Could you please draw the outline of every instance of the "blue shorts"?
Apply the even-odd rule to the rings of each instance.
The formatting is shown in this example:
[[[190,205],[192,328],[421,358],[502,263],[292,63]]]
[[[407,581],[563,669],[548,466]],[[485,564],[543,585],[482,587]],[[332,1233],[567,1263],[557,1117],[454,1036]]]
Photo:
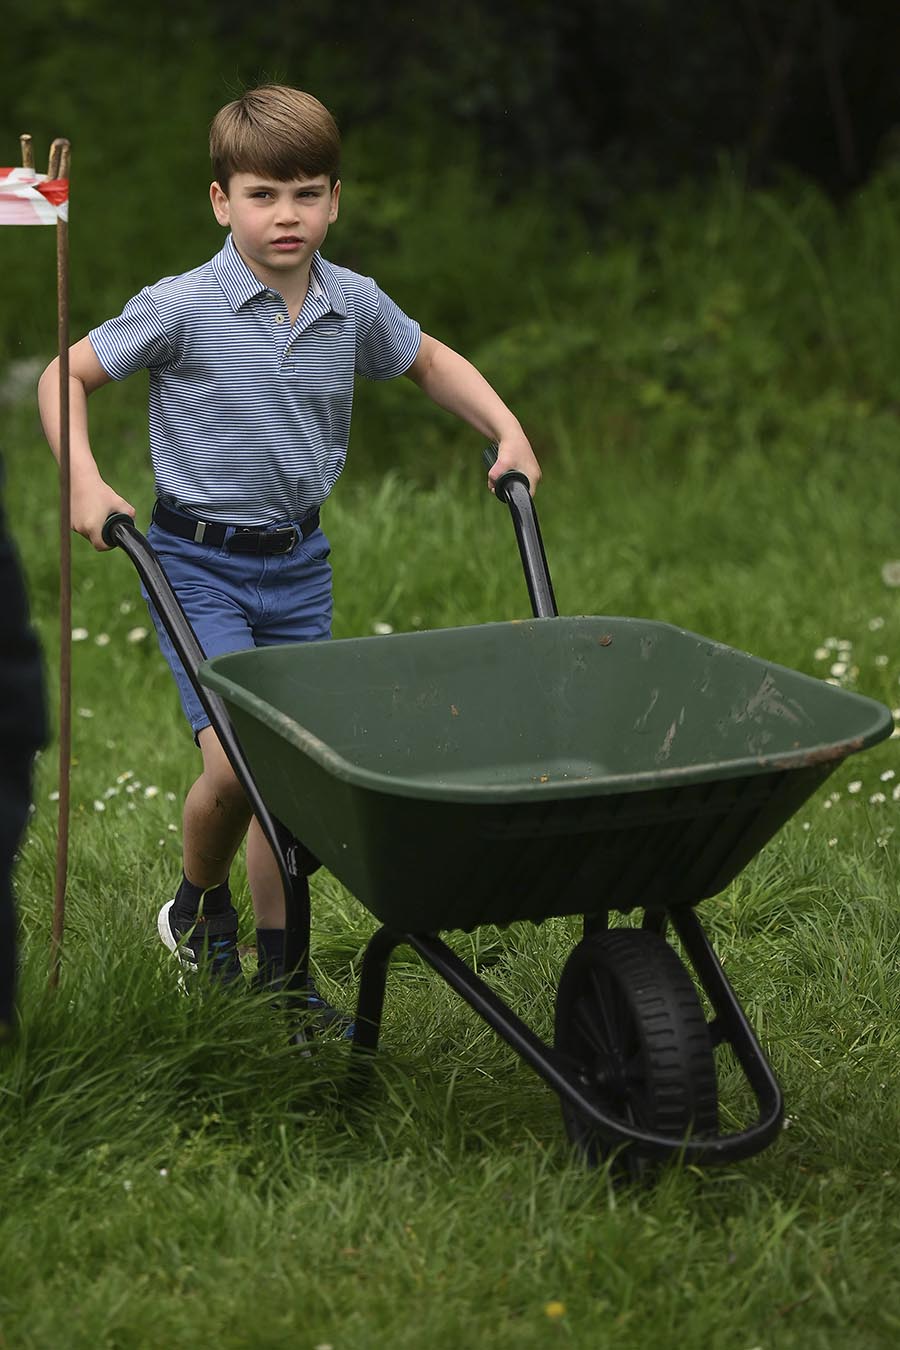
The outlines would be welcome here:
[[[224,543],[220,548],[181,538],[151,523],[147,535],[207,658],[254,647],[330,639],[333,604],[329,541],[320,527],[298,542],[291,553],[258,555],[229,552]],[[175,677],[184,711],[195,735],[211,724],[145,589],[141,587],[164,655]]]

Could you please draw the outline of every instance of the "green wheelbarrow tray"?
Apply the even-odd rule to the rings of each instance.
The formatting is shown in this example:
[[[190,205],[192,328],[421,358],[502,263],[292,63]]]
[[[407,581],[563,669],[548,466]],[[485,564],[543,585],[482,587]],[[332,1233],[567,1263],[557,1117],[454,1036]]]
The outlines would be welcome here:
[[[273,811],[384,925],[421,933],[608,909],[665,908],[690,904],[721,891],[846,756],[891,734],[891,712],[879,703],[661,622],[597,616],[552,618],[244,651],[208,661],[199,678],[224,701],[263,797]]]

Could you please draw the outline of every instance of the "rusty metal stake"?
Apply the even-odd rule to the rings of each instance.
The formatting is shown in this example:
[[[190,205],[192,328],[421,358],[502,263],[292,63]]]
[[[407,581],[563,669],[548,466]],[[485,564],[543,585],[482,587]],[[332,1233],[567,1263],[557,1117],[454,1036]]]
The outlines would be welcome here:
[[[59,982],[65,918],[69,831],[71,744],[71,639],[72,623],[69,378],[69,256],[67,219],[57,218],[57,284],[60,432],[59,483],[60,492],[59,523],[60,575],[59,600],[60,687],[59,696],[59,790],[57,843],[49,983],[55,989]],[[58,137],[51,145],[48,178],[69,178],[70,142]],[[23,136],[23,160],[26,153]]]

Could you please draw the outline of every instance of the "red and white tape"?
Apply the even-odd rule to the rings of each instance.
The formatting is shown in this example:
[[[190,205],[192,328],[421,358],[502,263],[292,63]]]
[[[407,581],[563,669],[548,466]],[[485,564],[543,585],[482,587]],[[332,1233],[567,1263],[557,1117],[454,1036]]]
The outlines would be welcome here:
[[[0,168],[0,224],[29,225],[55,225],[58,220],[68,220],[68,179],[48,179],[47,175],[35,173],[33,169],[17,168]]]

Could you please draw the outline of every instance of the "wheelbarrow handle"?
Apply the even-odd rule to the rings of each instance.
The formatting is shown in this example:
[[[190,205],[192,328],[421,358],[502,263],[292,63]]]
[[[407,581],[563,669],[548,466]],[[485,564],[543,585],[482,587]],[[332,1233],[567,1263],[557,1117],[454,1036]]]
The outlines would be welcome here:
[[[304,992],[309,941],[307,908],[303,915],[292,901],[292,867],[297,866],[292,854],[295,842],[289,833],[268,811],[254,780],[221,698],[200,683],[198,671],[206,656],[152,546],[136,527],[130,515],[119,512],[108,516],[102,528],[102,540],[111,548],[120,547],[128,556],[144,584],[183,666],[273,852],[284,890],[288,917],[285,957],[286,968],[291,972],[290,987]]]
[[[558,612],[536,511],[530,492],[530,484],[526,475],[518,470],[509,470],[494,481],[495,496],[509,507],[513,522],[533,613],[536,618],[556,617]],[[498,457],[497,442],[492,442],[483,450],[483,459],[489,469],[493,467]]]

